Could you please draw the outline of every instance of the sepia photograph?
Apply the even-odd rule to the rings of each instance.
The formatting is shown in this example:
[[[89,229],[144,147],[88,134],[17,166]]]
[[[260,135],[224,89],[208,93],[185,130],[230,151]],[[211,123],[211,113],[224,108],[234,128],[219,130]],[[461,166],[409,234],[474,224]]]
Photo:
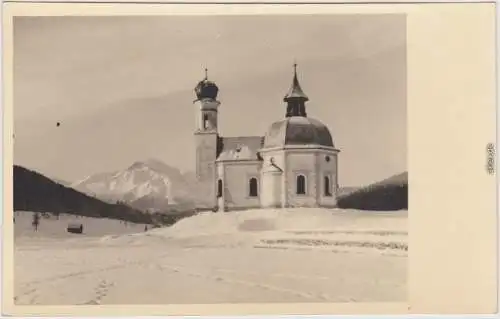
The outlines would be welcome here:
[[[479,124],[495,97],[488,82],[491,63],[487,34],[490,10],[477,8],[485,22],[455,38],[448,35],[458,22],[473,24],[472,11],[421,10],[415,15],[410,9],[389,10],[359,9],[340,5],[324,13],[298,6],[289,10],[269,7],[269,12],[228,6],[188,8],[183,5],[140,11],[141,6],[116,5],[116,9],[88,5],[75,15],[48,4],[38,8],[25,4],[12,11],[4,41],[12,47],[5,53],[7,106],[5,134],[13,153],[5,159],[11,173],[11,193],[5,193],[11,213],[4,215],[5,235],[4,255],[13,262],[3,273],[9,275],[9,306],[25,314],[91,314],[91,309],[108,309],[110,314],[178,314],[330,314],[336,304],[343,313],[424,311],[453,310],[454,299],[470,312],[491,309],[493,292],[492,274],[495,257],[487,243],[493,244],[494,157],[493,124]],[[467,284],[478,300],[457,289],[459,283]],[[449,65],[468,67],[468,77],[456,76],[462,71]],[[451,164],[445,153],[453,147],[456,160]],[[466,131],[460,121],[472,123],[478,127]],[[472,150],[456,157],[458,145]],[[460,50],[465,37],[473,51]],[[470,115],[470,104],[485,111]],[[463,186],[474,184],[478,194]],[[441,50],[430,51],[430,42]],[[449,66],[437,61],[446,57]]]
[[[147,17],[15,17],[14,22],[14,173],[15,303],[22,305],[331,302],[405,302],[407,287],[407,215],[405,14],[383,15]]]

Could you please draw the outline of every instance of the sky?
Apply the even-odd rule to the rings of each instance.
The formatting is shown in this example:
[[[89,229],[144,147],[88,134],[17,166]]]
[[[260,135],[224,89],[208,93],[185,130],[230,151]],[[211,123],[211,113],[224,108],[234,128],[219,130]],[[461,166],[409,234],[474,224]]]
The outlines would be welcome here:
[[[306,106],[308,116],[319,120],[329,127],[336,147],[341,150],[339,157],[339,185],[344,186],[362,186],[407,170],[406,71],[406,24],[404,15],[284,15],[280,16],[177,16],[133,17],[15,17],[14,25],[14,162],[56,179],[74,182],[93,174],[126,168],[134,162],[154,158],[185,171],[195,171],[194,129],[195,125],[194,86],[204,77],[204,67],[208,68],[208,77],[219,86],[219,131],[222,136],[263,135],[272,123],[283,118],[287,109],[282,99],[291,85],[295,60],[301,86],[310,99]]]

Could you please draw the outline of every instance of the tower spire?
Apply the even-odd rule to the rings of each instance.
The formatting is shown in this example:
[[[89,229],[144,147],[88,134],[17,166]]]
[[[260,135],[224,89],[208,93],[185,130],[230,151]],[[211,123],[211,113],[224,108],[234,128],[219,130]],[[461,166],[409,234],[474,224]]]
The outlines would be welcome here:
[[[294,75],[291,88],[285,96],[283,101],[287,103],[287,108],[286,117],[296,116],[300,116],[305,117],[307,116],[305,109],[305,103],[309,100],[307,96],[303,91],[298,80],[297,73],[297,64],[295,60],[293,65],[294,71]]]
[[[204,80],[208,80],[208,70],[205,66],[204,72],[205,70],[205,76]]]

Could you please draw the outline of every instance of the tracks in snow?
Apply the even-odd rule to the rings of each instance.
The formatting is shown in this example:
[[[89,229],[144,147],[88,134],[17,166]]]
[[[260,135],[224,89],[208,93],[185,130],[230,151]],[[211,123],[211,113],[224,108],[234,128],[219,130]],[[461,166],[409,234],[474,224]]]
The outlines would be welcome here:
[[[219,275],[209,275],[199,271],[186,269],[184,266],[167,265],[158,265],[158,269],[163,270],[167,270],[187,276],[198,278],[208,279],[217,282],[233,285],[261,289],[283,294],[291,295],[311,301],[321,301],[326,302],[330,300],[329,296],[325,294],[315,294],[287,288],[280,286],[240,279],[240,276],[227,276],[227,273],[238,274],[249,274],[249,272],[242,272],[234,270],[221,268],[210,268],[211,271],[222,273],[226,273],[226,275],[223,274]],[[295,279],[306,279],[306,277],[294,276]],[[285,275],[281,275],[285,277],[292,277]],[[324,279],[328,279],[325,276]]]
[[[263,274],[256,271],[240,270],[221,267],[210,267],[206,269],[195,269],[187,265],[170,263],[166,260],[171,254],[164,254],[158,256],[108,266],[63,274],[29,282],[20,288],[22,292],[14,298],[16,304],[44,304],[40,297],[45,293],[52,294],[54,289],[68,291],[81,289],[86,297],[82,297],[83,301],[76,303],[84,305],[96,305],[106,303],[105,299],[112,289],[120,289],[120,280],[111,280],[113,271],[125,269],[129,267],[139,266],[139,272],[146,272],[154,270],[167,271],[181,275],[210,281],[219,284],[238,286],[235,291],[244,287],[251,289],[263,290],[291,296],[308,301],[328,302],[332,299],[326,294],[309,292],[300,290],[287,288],[280,285],[265,283],[266,278],[277,278],[292,279],[296,281],[305,281],[316,280],[327,281],[332,279],[324,276],[287,274],[281,273],[266,273],[264,277],[254,280],[249,280],[248,277],[257,278]],[[92,288],[80,287],[76,283],[83,281],[96,281],[93,276],[100,274],[96,284]],[[141,274],[132,278],[125,278],[121,280],[140,280]],[[138,273],[135,269],[132,273]]]
[[[14,302],[17,304],[37,304],[39,297],[38,295],[41,290],[48,285],[52,285],[57,284],[62,281],[67,281],[97,274],[109,272],[115,270],[124,269],[131,266],[146,264],[152,262],[151,257],[143,260],[133,261],[97,268],[81,271],[66,273],[61,275],[53,276],[29,282],[21,286],[19,290],[24,291],[14,297]],[[101,301],[102,298],[106,295],[109,288],[115,285],[113,282],[109,283],[103,279],[95,289],[95,297],[82,304],[94,304]],[[66,285],[70,285],[69,281]],[[28,302],[24,302],[27,298]]]
[[[88,301],[83,303],[83,305],[98,305],[101,303],[102,299],[108,295],[110,288],[111,288],[116,285],[115,284],[114,282],[108,282],[105,280],[101,280],[99,284],[95,287],[94,292],[95,297]]]
[[[50,276],[19,285],[17,291],[21,292],[14,298],[16,304],[72,304],[96,305],[115,302],[127,303],[128,298],[133,298],[133,292],[123,295],[118,292],[131,286],[147,287],[147,292],[158,298],[160,303],[169,303],[178,299],[176,295],[162,297],[162,293],[170,294],[170,288],[162,287],[160,282],[147,278],[168,278],[168,275],[174,274],[174,279],[180,279],[179,283],[183,286],[183,278],[190,278],[196,288],[208,281],[208,288],[213,284],[213,291],[241,290],[250,295],[268,295],[283,300],[295,300],[299,302],[344,302],[355,301],[350,297],[358,294],[338,296],[336,292],[321,283],[344,280],[333,273],[322,271],[324,275],[284,273],[274,263],[269,269],[266,265],[262,272],[243,265],[238,266],[230,264],[224,265],[217,261],[218,257],[213,258],[201,252],[214,247],[169,247],[169,252],[156,255],[152,253],[142,254],[141,250],[127,249],[111,260],[104,260],[104,265],[78,271],[73,270],[54,276]],[[255,250],[259,248],[293,249],[281,242],[274,245],[246,247]],[[196,258],[210,257],[214,262],[207,265],[197,263]],[[220,302],[232,302],[231,294],[219,296]],[[117,263],[117,258],[125,258],[123,262]],[[90,255],[108,254],[104,251]],[[87,256],[78,254],[79,259]],[[142,283],[142,278],[146,279],[147,283]],[[202,302],[206,296],[200,295]],[[294,247],[299,250],[307,247]],[[93,267],[90,263],[86,267]]]

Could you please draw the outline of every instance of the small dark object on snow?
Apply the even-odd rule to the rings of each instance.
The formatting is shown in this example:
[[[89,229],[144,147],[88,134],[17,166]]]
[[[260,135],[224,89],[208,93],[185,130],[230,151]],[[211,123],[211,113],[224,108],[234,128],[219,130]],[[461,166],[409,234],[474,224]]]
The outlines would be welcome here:
[[[73,224],[69,224],[67,227],[67,232],[71,233],[75,233],[82,234],[83,232],[83,225],[81,224],[75,223]]]
[[[40,214],[38,213],[34,213],[33,216],[32,227],[33,225],[34,231],[38,231],[38,229],[40,222]]]

